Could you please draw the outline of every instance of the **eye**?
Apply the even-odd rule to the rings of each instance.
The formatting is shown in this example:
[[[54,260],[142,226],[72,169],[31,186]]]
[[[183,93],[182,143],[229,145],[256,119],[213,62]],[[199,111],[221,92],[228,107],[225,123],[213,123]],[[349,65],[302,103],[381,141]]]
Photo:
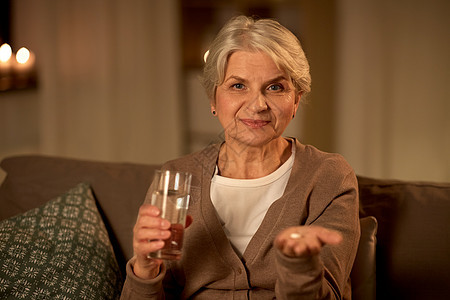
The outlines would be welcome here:
[[[237,89],[239,90],[244,88],[244,85],[240,83],[235,83],[237,84],[233,84],[232,87],[232,88]]]
[[[280,91],[284,90],[284,88],[282,84],[276,83],[278,84],[273,84],[268,87],[268,90],[273,91]]]

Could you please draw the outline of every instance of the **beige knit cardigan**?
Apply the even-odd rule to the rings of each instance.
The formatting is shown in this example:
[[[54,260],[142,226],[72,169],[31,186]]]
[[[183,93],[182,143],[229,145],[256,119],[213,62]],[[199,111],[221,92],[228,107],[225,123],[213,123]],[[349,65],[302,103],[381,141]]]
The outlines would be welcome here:
[[[182,260],[177,262],[169,262],[164,265],[158,277],[151,280],[141,280],[132,273],[133,259],[127,264],[127,277],[122,294],[122,299],[247,299],[350,299],[350,284],[349,277],[358,246],[360,231],[357,181],[354,172],[347,162],[339,155],[322,152],[311,146],[306,146],[295,140],[296,145],[296,153],[292,172],[283,196],[272,204],[241,258],[236,253],[227,238],[210,198],[210,182],[214,172],[220,146],[219,144],[212,145],[199,152],[166,163],[163,168],[192,172],[193,176],[189,213],[193,218],[193,223],[186,231]],[[339,231],[343,236],[343,242],[336,246],[325,246],[318,257],[311,258],[291,258],[285,256],[275,249],[272,244],[277,234],[285,228],[300,225],[317,225]]]

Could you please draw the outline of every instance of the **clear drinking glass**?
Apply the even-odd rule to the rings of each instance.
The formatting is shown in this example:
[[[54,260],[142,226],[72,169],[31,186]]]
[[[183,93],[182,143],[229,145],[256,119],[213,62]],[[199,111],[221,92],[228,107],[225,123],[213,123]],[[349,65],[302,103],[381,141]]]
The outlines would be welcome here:
[[[158,207],[161,212],[160,216],[171,223],[170,231],[172,235],[166,240],[164,240],[165,244],[163,248],[155,252],[149,253],[149,257],[170,260],[177,260],[181,258],[184,231],[185,227],[187,211],[189,203],[189,194],[192,175],[190,173],[165,170],[157,170],[152,183],[147,194],[151,197],[146,197],[146,202]]]

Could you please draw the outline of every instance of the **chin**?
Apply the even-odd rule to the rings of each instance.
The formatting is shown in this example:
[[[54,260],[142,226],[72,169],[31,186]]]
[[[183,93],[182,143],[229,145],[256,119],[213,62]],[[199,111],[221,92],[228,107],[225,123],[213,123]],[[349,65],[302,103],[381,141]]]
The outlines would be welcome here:
[[[226,139],[226,142],[230,145],[235,145],[243,150],[246,150],[242,148],[245,148],[250,147],[254,148],[263,147],[268,145],[273,142],[279,138],[281,137],[277,136],[263,136],[253,135],[245,138],[232,138]]]

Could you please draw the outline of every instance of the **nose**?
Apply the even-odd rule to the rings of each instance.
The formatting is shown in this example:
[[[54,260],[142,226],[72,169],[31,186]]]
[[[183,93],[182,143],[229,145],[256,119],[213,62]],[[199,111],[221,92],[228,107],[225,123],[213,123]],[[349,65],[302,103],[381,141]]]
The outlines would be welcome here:
[[[257,92],[255,96],[251,98],[250,102],[248,105],[248,109],[249,109],[253,112],[258,113],[264,111],[268,109],[267,100],[263,93],[259,92]]]

